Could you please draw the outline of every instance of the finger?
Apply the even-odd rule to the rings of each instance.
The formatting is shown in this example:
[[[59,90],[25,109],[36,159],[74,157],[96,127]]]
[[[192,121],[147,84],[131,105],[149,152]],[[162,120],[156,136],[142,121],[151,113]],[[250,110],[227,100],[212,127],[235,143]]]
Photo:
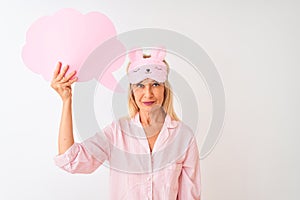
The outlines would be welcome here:
[[[79,79],[77,78],[79,77],[74,77],[74,78],[65,83],[64,83],[60,86],[65,87],[70,86]]]
[[[62,84],[61,87],[64,87],[62,88],[67,87],[71,87],[72,84],[77,81],[77,79],[73,79],[67,82]]]
[[[68,80],[66,80],[66,77],[63,77],[58,81],[60,85],[61,84],[68,82]]]
[[[56,78],[60,72],[61,66],[61,62],[58,62],[56,66],[55,70],[53,74],[53,78]]]
[[[64,66],[63,68],[58,75],[56,79],[58,81],[59,81],[63,78],[67,71],[69,67],[69,65]]]
[[[61,80],[65,75],[69,68],[69,65],[65,65],[67,66],[64,66],[62,70],[60,72],[58,76],[58,79]]]
[[[69,81],[76,73],[75,69],[74,71],[70,73],[67,77],[64,78],[65,81]]]
[[[62,83],[66,83],[67,82],[75,75],[76,71],[74,71],[70,73],[67,77],[65,76],[58,82]]]

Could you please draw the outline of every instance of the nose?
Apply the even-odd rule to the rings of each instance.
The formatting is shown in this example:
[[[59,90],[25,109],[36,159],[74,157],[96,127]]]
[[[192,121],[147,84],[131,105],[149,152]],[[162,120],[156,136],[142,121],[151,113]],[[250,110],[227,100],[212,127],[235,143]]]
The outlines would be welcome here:
[[[146,72],[150,72],[150,69],[146,69]]]
[[[147,85],[144,89],[144,97],[147,98],[154,96],[153,95],[153,93],[151,85]]]

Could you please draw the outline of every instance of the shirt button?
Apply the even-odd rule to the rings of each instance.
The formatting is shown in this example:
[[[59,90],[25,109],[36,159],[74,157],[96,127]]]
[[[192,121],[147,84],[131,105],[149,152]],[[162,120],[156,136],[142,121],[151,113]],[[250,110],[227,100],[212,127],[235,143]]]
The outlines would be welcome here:
[[[147,178],[148,182],[151,178],[149,177]]]

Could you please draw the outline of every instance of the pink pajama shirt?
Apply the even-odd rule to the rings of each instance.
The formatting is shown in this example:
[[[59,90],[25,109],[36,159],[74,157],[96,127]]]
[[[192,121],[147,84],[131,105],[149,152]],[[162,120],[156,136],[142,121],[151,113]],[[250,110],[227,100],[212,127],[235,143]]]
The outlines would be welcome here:
[[[154,145],[151,153],[148,142],[139,119],[139,113],[133,119],[121,119],[116,121],[104,128],[102,132],[98,133],[81,143],[75,143],[63,154],[59,155],[54,158],[56,165],[70,173],[90,173],[94,171],[105,162],[109,163],[110,171],[110,199],[117,200],[142,200],[146,199],[161,200],[200,200],[200,164],[198,147],[192,130],[181,122],[171,120],[169,115],[166,116],[165,121]]]

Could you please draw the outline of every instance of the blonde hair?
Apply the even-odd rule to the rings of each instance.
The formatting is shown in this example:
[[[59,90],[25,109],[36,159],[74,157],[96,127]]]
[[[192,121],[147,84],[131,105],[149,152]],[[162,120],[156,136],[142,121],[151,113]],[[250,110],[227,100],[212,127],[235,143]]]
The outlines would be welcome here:
[[[164,100],[162,106],[165,112],[170,115],[170,117],[174,120],[179,121],[179,119],[175,112],[173,105],[173,93],[172,93],[170,84],[167,79],[164,83]],[[128,105],[129,115],[131,118],[135,116],[139,111],[139,109],[135,101],[132,89],[132,84],[129,85],[128,94]],[[167,67],[167,71],[169,74],[169,67],[168,63],[164,60],[163,61]],[[145,55],[144,53],[143,58],[148,58],[152,56],[150,55]],[[130,63],[129,61],[127,68],[127,74],[130,64]]]

